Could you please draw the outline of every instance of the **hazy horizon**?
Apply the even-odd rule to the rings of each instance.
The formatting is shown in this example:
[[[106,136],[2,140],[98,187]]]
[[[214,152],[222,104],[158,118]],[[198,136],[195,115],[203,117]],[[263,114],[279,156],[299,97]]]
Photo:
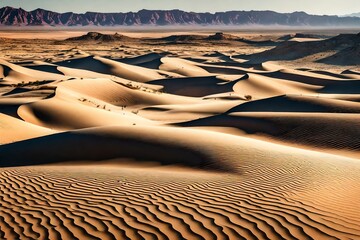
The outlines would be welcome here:
[[[200,0],[190,1],[178,0],[168,1],[154,0],[150,1],[146,0],[129,0],[117,1],[105,0],[101,1],[71,0],[56,1],[48,0],[50,1],[35,0],[31,1],[19,0],[4,0],[0,2],[0,7],[10,6],[17,8],[22,8],[29,11],[39,8],[59,12],[69,12],[84,13],[88,11],[105,12],[121,12],[138,11],[143,9],[154,10],[169,10],[178,9],[186,11],[203,12],[218,12],[231,11],[268,10],[283,13],[288,13],[298,11],[303,11],[309,14],[322,15],[343,15],[355,13],[360,11],[354,9],[360,9],[360,2],[357,0],[343,0],[340,5],[337,0],[319,1],[306,0],[299,2],[291,2],[283,0],[275,0],[264,2],[259,0],[249,1],[227,0],[215,0],[210,2],[206,0]]]

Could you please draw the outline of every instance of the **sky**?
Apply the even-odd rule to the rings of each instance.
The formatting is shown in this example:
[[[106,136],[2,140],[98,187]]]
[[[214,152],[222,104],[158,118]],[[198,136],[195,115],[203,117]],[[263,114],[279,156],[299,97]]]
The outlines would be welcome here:
[[[137,11],[142,9],[157,10],[162,10],[179,9],[187,11],[204,12],[216,12],[234,10],[271,10],[279,12],[286,13],[297,11],[304,11],[310,14],[327,15],[341,15],[360,12],[360,0],[0,0],[0,7],[9,6],[16,7],[20,7],[26,10],[32,10],[39,8],[60,12],[66,12],[70,11],[79,13],[83,13],[87,11],[106,12],[120,12]]]

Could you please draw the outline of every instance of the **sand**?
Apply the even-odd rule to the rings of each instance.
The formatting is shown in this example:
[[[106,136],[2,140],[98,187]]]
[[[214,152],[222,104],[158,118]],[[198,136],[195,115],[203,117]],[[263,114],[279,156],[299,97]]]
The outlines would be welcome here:
[[[80,31],[59,31],[52,34],[42,31],[34,41],[32,32],[19,33],[1,32],[0,81],[0,239],[360,239],[360,227],[360,66],[349,61],[331,60],[330,54],[344,54],[343,49],[323,51],[326,63],[318,61],[320,55],[305,56],[291,61],[278,59],[272,55],[270,62],[268,54],[277,51],[290,42],[300,43],[304,46],[329,39],[336,33],[324,37],[322,32],[304,35],[290,32],[243,33],[229,32],[232,36],[222,40],[204,40],[215,32],[200,32],[201,37],[191,37],[195,32],[125,32],[126,40],[113,42],[75,41],[62,41],[67,38],[82,35]],[[167,42],[180,36],[186,41]]]

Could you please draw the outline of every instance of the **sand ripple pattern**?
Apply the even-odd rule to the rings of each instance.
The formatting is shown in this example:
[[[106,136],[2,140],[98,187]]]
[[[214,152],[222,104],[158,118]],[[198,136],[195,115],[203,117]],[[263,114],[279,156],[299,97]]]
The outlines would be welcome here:
[[[0,117],[0,240],[35,239],[102,239],[191,239],[275,239],[360,239],[360,57],[360,34],[347,34],[325,39],[315,35],[253,36],[249,39],[222,33],[206,36],[187,35],[137,39],[121,36],[122,42],[103,42],[92,39],[96,36],[113,40],[121,37],[91,33],[72,41],[0,39]],[[47,37],[59,34],[52,31]],[[277,61],[299,58],[295,61]]]
[[[301,193],[303,179],[296,177],[290,179],[277,177],[282,174],[280,170],[266,175],[256,170],[257,176],[251,178],[251,167],[244,177],[230,174],[216,175],[209,173],[199,173],[191,174],[164,172],[160,175],[148,170],[120,169],[108,167],[86,167],[31,167],[2,169],[0,174],[1,194],[0,239],[7,239],[360,239],[360,220],[355,210],[352,214],[341,214],[341,209],[350,206],[339,206],[334,202],[332,210]],[[328,201],[336,201],[336,197]]]

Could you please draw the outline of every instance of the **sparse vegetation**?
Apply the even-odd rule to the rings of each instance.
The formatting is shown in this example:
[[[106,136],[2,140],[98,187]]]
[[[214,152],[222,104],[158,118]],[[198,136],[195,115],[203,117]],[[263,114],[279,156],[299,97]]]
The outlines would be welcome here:
[[[136,90],[141,88],[141,86],[135,85],[131,82],[127,82],[129,83],[126,83],[126,86],[131,89],[135,89]]]
[[[44,80],[40,81],[38,79],[37,81],[27,82],[22,81],[22,82],[15,84],[10,85],[13,87],[22,87],[37,86],[45,84],[52,82],[48,80]]]
[[[252,100],[252,96],[250,95],[245,95],[244,97],[246,101],[251,101]]]

